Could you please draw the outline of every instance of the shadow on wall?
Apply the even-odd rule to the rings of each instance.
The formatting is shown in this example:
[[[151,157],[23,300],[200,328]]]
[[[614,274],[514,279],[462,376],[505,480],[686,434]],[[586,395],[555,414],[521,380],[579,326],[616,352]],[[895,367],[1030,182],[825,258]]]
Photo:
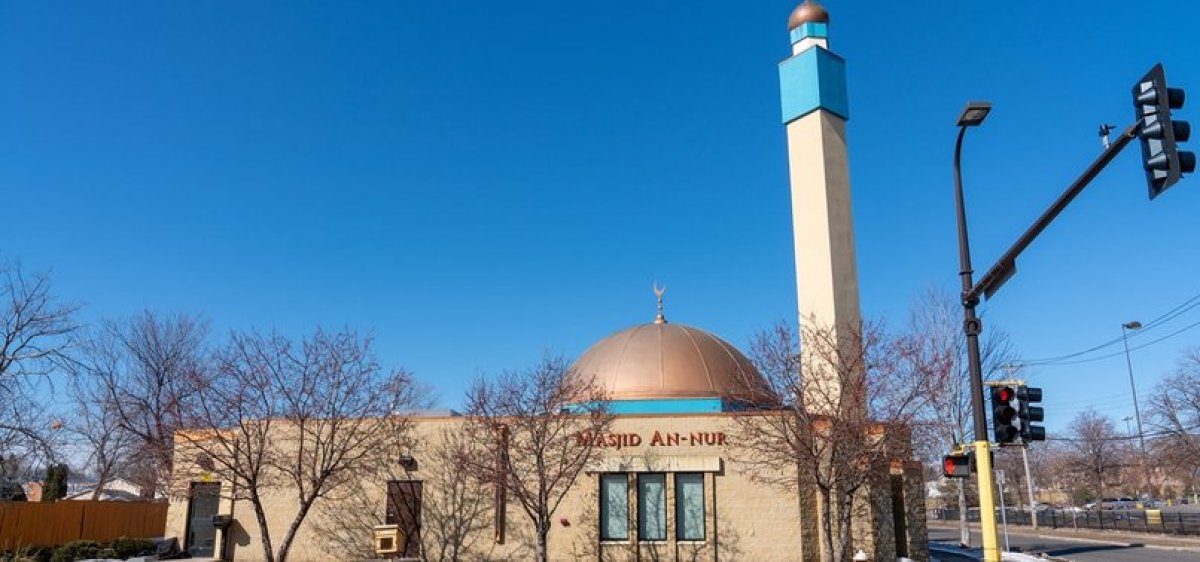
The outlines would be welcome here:
[[[223,554],[223,558],[230,560],[236,559],[237,551],[242,547],[247,547],[251,542],[251,538],[247,530],[243,525],[241,521],[235,518],[229,527],[223,532],[228,534],[223,534],[221,538],[224,543],[226,551]]]
[[[374,557],[372,538],[372,527],[386,523],[387,482],[421,482],[422,493],[416,504],[395,505],[397,510],[411,513],[406,517],[417,522],[420,544],[420,558],[431,561],[458,560],[499,560],[494,552],[498,546],[491,542],[491,521],[490,488],[471,477],[455,459],[462,454],[462,443],[455,432],[443,431],[418,447],[414,442],[413,448],[422,451],[419,463],[398,462],[391,466],[379,467],[364,475],[360,481],[318,502],[312,528],[323,552],[333,559],[370,559]]]
[[[584,531],[576,533],[572,546],[573,559],[584,560],[656,562],[660,561],[693,562],[720,560],[736,561],[745,559],[740,536],[725,518],[713,516],[710,521],[712,527],[709,531],[708,540],[702,543],[677,542],[673,540],[662,543],[651,544],[634,542],[601,544],[599,534],[600,526],[599,507],[600,503],[598,473],[582,474],[580,484],[587,491],[582,501],[585,508],[578,514],[555,514],[556,527],[561,526],[561,520],[565,518],[571,526],[580,526]],[[644,463],[648,472],[669,472],[669,466],[658,466],[658,462],[666,462],[653,451],[648,451],[640,456],[609,457],[621,459],[620,464],[631,465],[637,462]],[[636,522],[636,501],[631,501],[630,522]],[[712,513],[720,513],[718,506],[719,498],[712,496]],[[724,476],[724,466],[720,471],[712,474],[713,478]],[[706,493],[712,493],[712,487],[706,487]],[[674,514],[673,508],[668,508],[668,513]]]

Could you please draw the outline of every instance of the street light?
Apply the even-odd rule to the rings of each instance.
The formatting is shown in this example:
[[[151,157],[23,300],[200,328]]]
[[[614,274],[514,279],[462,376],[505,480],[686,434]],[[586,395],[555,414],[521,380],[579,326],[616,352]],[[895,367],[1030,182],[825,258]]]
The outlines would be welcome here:
[[[964,310],[964,331],[967,341],[968,361],[972,399],[972,409],[975,440],[973,444],[977,469],[984,557],[987,562],[1000,561],[1000,555],[997,533],[993,477],[984,404],[979,338],[982,325],[975,312],[980,298],[973,293],[972,271],[962,183],[961,162],[962,144],[967,128],[981,125],[991,110],[991,102],[976,101],[967,103],[956,123],[960,128],[956,143],[954,157],[954,171],[962,298]]]
[[[991,108],[990,102],[982,101],[973,101],[968,103],[959,117],[957,123],[960,127],[977,126],[981,124],[990,112]]]
[[[1128,343],[1127,335],[1130,330],[1136,330],[1142,328],[1142,324],[1135,320],[1121,324],[1125,355],[1127,360],[1127,366],[1134,406],[1141,454],[1141,462],[1146,490],[1145,492],[1148,500],[1150,495],[1150,480],[1146,449],[1143,428],[1137,396],[1135,382]]]

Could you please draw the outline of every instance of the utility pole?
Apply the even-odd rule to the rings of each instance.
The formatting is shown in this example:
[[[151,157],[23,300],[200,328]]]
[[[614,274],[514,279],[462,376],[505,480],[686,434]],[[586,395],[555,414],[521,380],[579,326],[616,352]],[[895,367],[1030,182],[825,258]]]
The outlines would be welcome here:
[[[1032,529],[1038,529],[1038,518],[1037,503],[1034,494],[1034,486],[1032,481],[1027,452],[1029,447],[1026,445],[1021,448],[1023,463],[1031,513]]]

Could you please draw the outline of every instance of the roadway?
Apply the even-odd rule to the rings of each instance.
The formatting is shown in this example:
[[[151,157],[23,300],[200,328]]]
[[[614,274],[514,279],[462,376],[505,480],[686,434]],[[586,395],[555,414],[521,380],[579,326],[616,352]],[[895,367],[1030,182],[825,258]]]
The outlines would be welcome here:
[[[1044,553],[1056,558],[1082,562],[1185,562],[1195,562],[1200,559],[1200,549],[1184,550],[1106,541],[1096,541],[1066,537],[1052,537],[1027,529],[1009,528],[1009,542],[1011,550],[1034,554]],[[929,531],[929,541],[957,545],[959,530],[930,526]],[[944,562],[968,560],[972,558],[935,553],[936,557]],[[972,545],[981,545],[981,537],[977,530],[971,530]],[[1003,534],[1000,541],[1003,546]]]

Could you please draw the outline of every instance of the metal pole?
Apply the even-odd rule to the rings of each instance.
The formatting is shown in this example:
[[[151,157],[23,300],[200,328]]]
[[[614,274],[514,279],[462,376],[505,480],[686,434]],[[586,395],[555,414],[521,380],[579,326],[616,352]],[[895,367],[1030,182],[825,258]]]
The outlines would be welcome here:
[[[1141,455],[1141,461],[1143,472],[1146,498],[1150,499],[1150,477],[1143,428],[1137,396],[1135,383],[1127,337],[1128,330],[1125,323],[1121,325],[1125,353],[1135,412],[1135,417],[1137,425]]]
[[[960,275],[962,283],[962,299],[964,310],[964,332],[966,336],[975,440],[973,444],[977,470],[977,483],[980,499],[980,522],[985,562],[1000,562],[1001,556],[998,545],[992,465],[984,410],[982,372],[978,337],[983,326],[975,314],[979,298],[973,291],[972,271],[961,174],[961,153],[966,127],[960,126],[954,154],[954,171],[958,237],[960,258]]]
[[[1120,152],[1137,134],[1140,129],[1140,121],[1126,128],[1122,133],[1067,189],[1020,237],[1001,257],[982,278],[978,286],[966,290],[968,297],[978,298],[981,294],[989,298],[1009,278],[1015,273],[1015,263],[1017,258],[1032,242],[1090,183]]]
[[[1009,540],[1004,494],[1005,490],[1005,476],[1003,470],[996,470],[996,476],[1000,506],[1000,510],[1004,537],[1004,551],[1011,551]]]
[[[1032,529],[1038,529],[1038,520],[1037,503],[1034,497],[1034,487],[1032,482],[1027,453],[1028,443],[1021,448],[1028,494],[1032,521]]]

